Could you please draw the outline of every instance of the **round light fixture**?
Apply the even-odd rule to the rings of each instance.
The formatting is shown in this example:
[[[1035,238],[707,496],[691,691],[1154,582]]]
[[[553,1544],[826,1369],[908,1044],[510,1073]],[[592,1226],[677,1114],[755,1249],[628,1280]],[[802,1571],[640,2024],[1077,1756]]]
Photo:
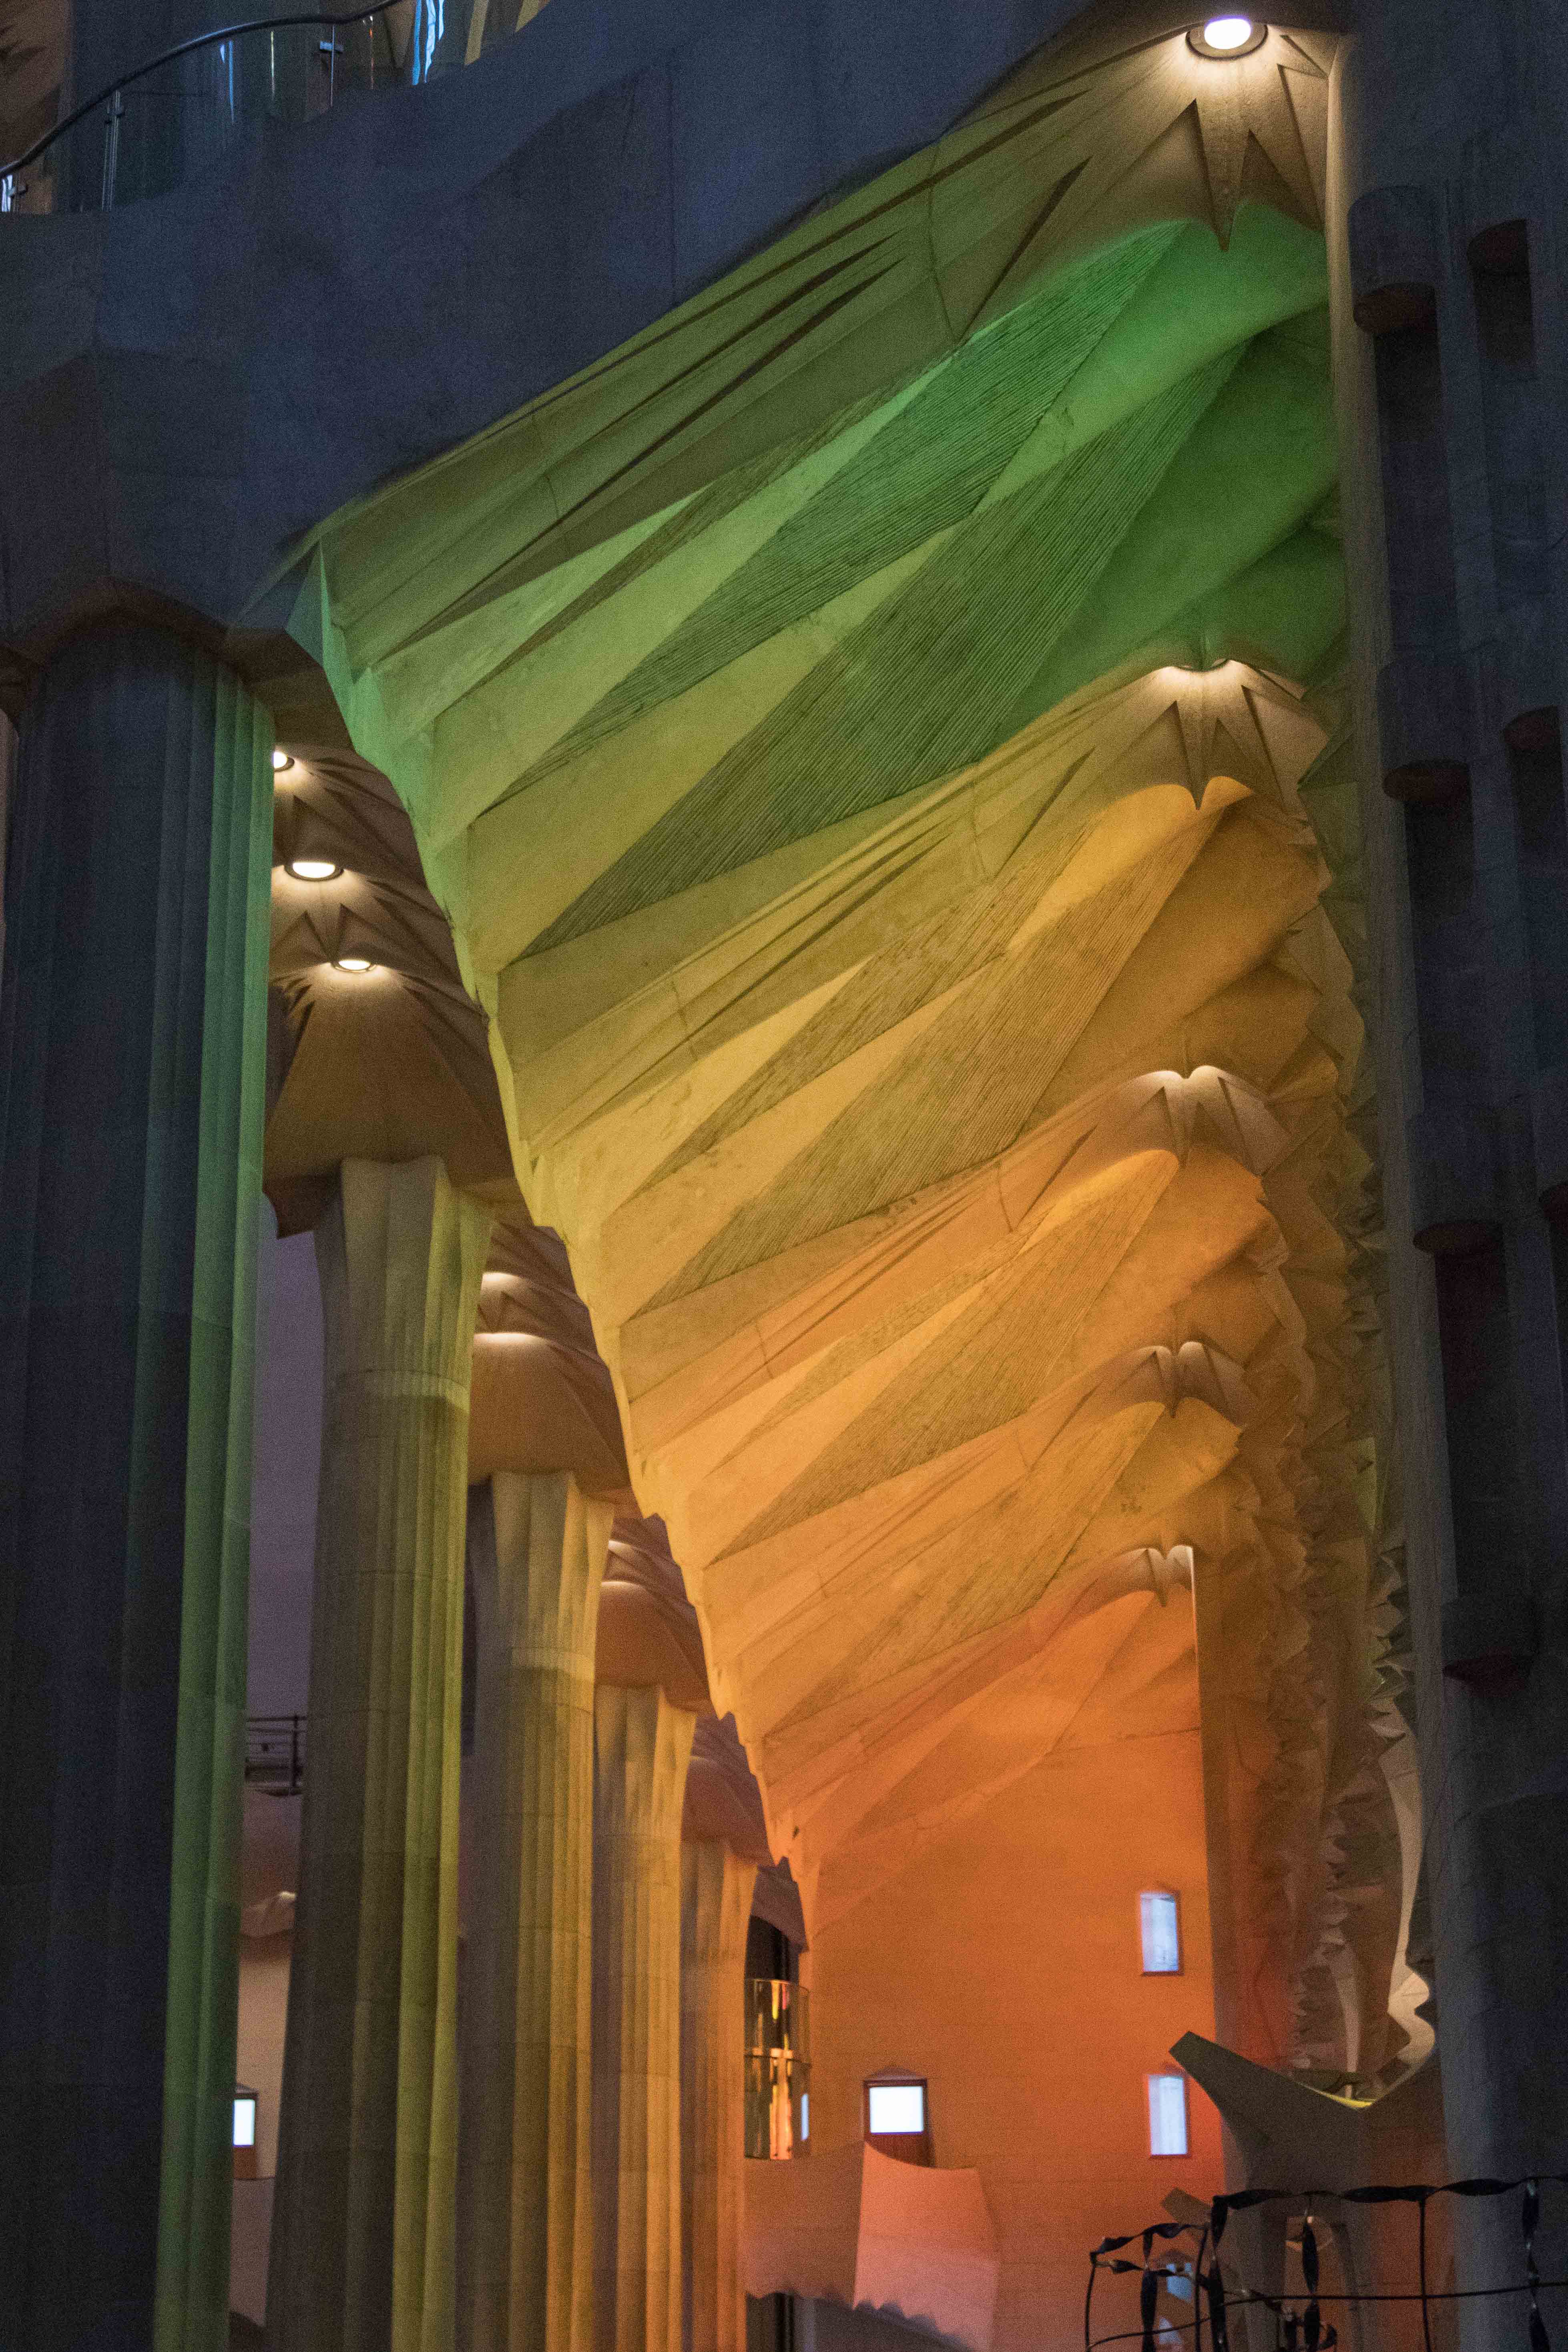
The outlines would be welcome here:
[[[311,883],[326,882],[340,876],[343,870],[340,864],[322,858],[300,857],[286,861],[286,871],[294,878]]]
[[[1242,57],[1259,47],[1267,36],[1268,26],[1239,15],[1223,15],[1205,20],[1200,27],[1194,27],[1187,35],[1189,45],[1198,55],[1211,59],[1226,60]]]
[[[334,968],[350,974],[360,975],[371,972],[375,967],[372,960],[359,955],[348,954],[334,958]]]
[[[280,773],[294,766],[293,757],[279,748],[274,748],[271,757],[272,769],[275,773]]]

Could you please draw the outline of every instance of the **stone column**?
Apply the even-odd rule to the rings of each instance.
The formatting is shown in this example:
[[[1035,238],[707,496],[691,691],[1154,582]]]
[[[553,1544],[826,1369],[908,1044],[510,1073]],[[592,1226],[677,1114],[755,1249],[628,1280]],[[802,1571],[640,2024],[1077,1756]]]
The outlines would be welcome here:
[[[263,1085],[271,802],[271,721],[239,685],[201,652],[149,626],[117,625],[74,639],[54,656],[24,714],[10,845],[0,1007],[0,2341],[20,2352],[68,2342],[216,2347],[226,2342],[246,1654],[252,1339]]]
[[[1370,0],[1335,68],[1330,249],[1360,734],[1368,782],[1363,803],[1394,1364],[1401,1425],[1436,1993],[1450,2175],[1512,2176],[1568,2170],[1568,1945],[1561,1927],[1568,1862],[1568,1583],[1561,1533],[1568,1513],[1568,835],[1561,717],[1568,687],[1564,254],[1568,218],[1559,152],[1568,67],[1558,22],[1484,1],[1468,10]],[[1458,2286],[1476,2289],[1523,2274],[1514,2201],[1475,2200],[1455,2208]],[[1456,2307],[1468,2347],[1515,2341],[1521,2324],[1509,2298],[1481,2296]],[[1568,2230],[1548,2195],[1536,2253],[1543,2276],[1568,2267]],[[1542,2302],[1553,2340],[1568,2315],[1560,2293]]]
[[[324,1405],[299,1906],[290,1985],[268,2323],[274,2352],[436,2352],[452,2339],[455,2294],[457,1875],[468,1358],[489,1213],[455,1192],[437,1159],[394,1166],[349,1161],[316,1237],[325,1323]]]
[[[680,1831],[685,1777],[692,1742],[695,1716],[671,1704],[660,1687],[627,1688],[601,1685],[595,1694],[593,2003],[594,2065],[595,2343],[600,2352],[679,2352],[681,2334],[680,2046]]]
[[[681,2101],[682,2203],[684,2242],[683,2330],[685,2352],[746,2352],[745,2294],[741,2262],[743,2203],[745,2051],[743,1982],[747,1933],[757,1864],[739,1857],[721,1840],[686,1842],[681,1848]]]
[[[468,1549],[478,1629],[475,1841],[483,1875],[468,1942],[462,2098],[458,2343],[468,2351],[588,2352],[592,2332],[591,2021],[595,1647],[599,1600],[614,1506],[584,1499],[569,1473],[499,1473],[471,1494]]]

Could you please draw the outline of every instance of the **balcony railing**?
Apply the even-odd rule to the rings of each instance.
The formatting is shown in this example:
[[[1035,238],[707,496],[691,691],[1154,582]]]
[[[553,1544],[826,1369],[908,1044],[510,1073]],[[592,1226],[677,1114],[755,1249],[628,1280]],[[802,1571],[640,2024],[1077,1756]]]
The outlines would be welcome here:
[[[805,2153],[809,2132],[809,1997],[799,1984],[773,1979],[748,1978],[745,1984],[746,2033],[745,2153],[748,2158],[786,2158]]]
[[[350,96],[416,84],[474,58],[516,21],[516,11],[486,0],[373,0],[373,5],[342,15],[300,13],[247,21],[195,37],[159,55],[88,100],[12,163],[0,163],[0,214],[101,210],[169,191],[271,123],[303,123]]]
[[[301,1715],[247,1717],[244,1778],[247,1785],[275,1795],[296,1795],[301,1790],[305,1752],[307,1718]]]

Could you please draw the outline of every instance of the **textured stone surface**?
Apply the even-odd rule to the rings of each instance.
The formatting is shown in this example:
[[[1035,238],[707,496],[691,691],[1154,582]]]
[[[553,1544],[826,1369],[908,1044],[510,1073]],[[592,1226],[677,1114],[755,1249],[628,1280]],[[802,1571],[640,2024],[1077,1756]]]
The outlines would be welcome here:
[[[757,1864],[742,1859],[720,1840],[684,1842],[681,1850],[681,2185],[684,2255],[682,2314],[684,2352],[746,2352],[745,2291],[741,2257],[744,2189],[744,1980],[747,1929]]]
[[[349,1160],[317,1237],[326,1327],[324,1425],[311,1640],[310,1730],[268,2298],[268,2335],[280,2352],[433,2352],[451,2336],[455,2303],[457,1863],[468,1365],[490,1214],[454,1192],[437,1160],[391,1166]]]
[[[600,1685],[595,1696],[595,1767],[594,1856],[593,2036],[594,2337],[597,2352],[681,2352],[680,2030],[681,1907],[681,1809],[695,1717],[671,1704],[660,1688]]]
[[[1398,1921],[1386,1795],[1335,1645],[1375,1646],[1376,1577],[1352,1495],[1373,1388],[1325,1340],[1349,1318],[1364,1161],[1344,1126],[1359,1099],[1353,787],[1335,694],[1343,614],[1319,217],[1328,44],[1279,33],[1232,74],[1196,59],[1179,32],[1140,45],[1096,27],[1010,77],[960,129],[793,232],[587,376],[326,527],[321,556],[353,723],[374,734],[453,909],[510,1066],[531,1209],[565,1236],[619,1392],[638,1498],[664,1513],[703,1625],[716,1705],[732,1710],[808,1900],[844,1901],[992,1783],[987,1690],[1049,1744],[1046,1647],[1114,1561],[1194,1542],[1225,1561],[1241,1679],[1259,1722],[1233,1835],[1280,1875],[1242,1872],[1255,2055],[1343,2038],[1325,1958],[1348,1916],[1376,1979]],[[1337,1906],[1342,1806],[1354,1792],[1360,1906]],[[1321,846],[1347,882],[1331,916]],[[1312,1673],[1289,1664],[1314,1622]]]
[[[318,541],[344,706],[410,808],[505,1055],[529,1208],[562,1232],[616,1385],[638,1502],[663,1514],[701,1624],[714,1706],[733,1713],[818,1937],[941,1850],[1079,1731],[1190,1727],[1194,1623],[1165,1570],[1190,1553],[1214,1706],[1207,1872],[1223,1891],[1221,2029],[1259,2062],[1382,2069],[1410,2029],[1389,2011],[1414,1843],[1383,1774],[1400,1520],[1378,1334],[1355,764],[1347,725],[1322,215],[1331,41],[1279,27],[1234,68],[1201,60],[1164,18],[1132,32],[1098,17],[994,88],[965,122],[819,213],[545,401],[330,521]],[[1032,2128],[1033,2091],[1003,2085],[1020,2137]],[[1005,2290],[1010,2328],[1048,2326]]]
[[[0,2335],[9,2346],[218,2347],[226,2332],[241,1758],[243,1737],[254,1282],[262,1108],[270,722],[235,680],[185,646],[151,629],[118,629],[77,639],[59,654],[26,713],[10,849],[0,1043]]]
[[[599,1597],[614,1506],[584,1499],[569,1473],[498,1473],[470,1497],[469,1551],[478,1640],[475,1830],[481,1871],[466,1958],[458,2344],[475,2352],[504,2352],[521,2342],[543,2352],[588,2352],[593,2325],[590,2056],[594,1769],[594,1654]]]
[[[1550,716],[1519,742],[1508,738],[1521,704],[1557,712],[1568,683],[1562,599],[1565,325],[1559,288],[1568,209],[1557,161],[1568,49],[1557,17],[1514,20],[1507,11],[1383,0],[1366,9],[1340,77],[1340,173],[1331,257],[1352,604],[1358,719],[1371,749],[1377,672],[1394,657],[1447,668],[1450,700],[1468,715],[1469,791],[1442,806],[1404,809],[1371,791],[1365,814],[1382,1128],[1388,1148],[1389,1282],[1405,1466],[1426,1843],[1449,2173],[1510,2176],[1568,2168],[1568,1974],[1560,1914],[1568,1831],[1567,1597],[1561,1536],[1568,1512],[1562,1337],[1568,1325],[1568,1258],[1539,1205],[1531,1097],[1564,1062],[1563,957],[1568,934],[1568,851],[1560,735]],[[1344,212],[1397,188],[1417,188],[1437,228],[1434,317],[1402,339],[1363,336],[1352,322]],[[1457,1600],[1466,1613],[1533,1617],[1541,1647],[1510,1688],[1471,1687],[1443,1674],[1443,1609]],[[1434,1159],[1463,1168],[1485,1148],[1488,1225],[1469,1257],[1435,1260],[1415,1247]],[[1460,2208],[1455,2221],[1461,2286],[1519,2275],[1517,2215],[1501,2201]],[[1518,2334],[1502,2297],[1462,2305],[1464,2343],[1502,2346]],[[1477,266],[1476,236],[1521,213],[1529,223],[1507,272]],[[1538,2254],[1544,2276],[1568,2269],[1568,2234],[1548,2193]]]

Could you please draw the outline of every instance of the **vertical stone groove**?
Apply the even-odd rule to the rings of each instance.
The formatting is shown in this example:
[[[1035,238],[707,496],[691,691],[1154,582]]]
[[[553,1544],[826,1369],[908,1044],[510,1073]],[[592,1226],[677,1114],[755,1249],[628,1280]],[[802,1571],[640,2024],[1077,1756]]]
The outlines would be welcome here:
[[[310,1693],[311,1748],[303,1807],[300,1903],[290,1987],[268,2309],[268,2339],[283,2352],[438,2352],[452,2340],[455,2302],[457,1854],[461,1690],[461,1617],[469,1351],[489,1213],[455,1192],[437,1159],[392,1167],[349,1160],[317,1238],[324,1310],[326,1374]]]
[[[592,2336],[591,2033],[595,1638],[614,1507],[584,1498],[568,1474],[500,1474],[471,1501],[469,1549],[479,1643],[476,1749],[478,1846],[485,1860],[484,1893],[471,1927],[464,2078],[458,2342],[467,2352],[503,2352],[519,2341],[541,2352],[586,2352]]]
[[[655,1688],[629,1689],[603,1685],[595,1692],[595,1811],[594,1841],[593,2063],[594,2084],[595,2341],[599,2352],[679,2352],[681,2333],[680,2051],[680,1828],[685,1780],[696,1720]]]

